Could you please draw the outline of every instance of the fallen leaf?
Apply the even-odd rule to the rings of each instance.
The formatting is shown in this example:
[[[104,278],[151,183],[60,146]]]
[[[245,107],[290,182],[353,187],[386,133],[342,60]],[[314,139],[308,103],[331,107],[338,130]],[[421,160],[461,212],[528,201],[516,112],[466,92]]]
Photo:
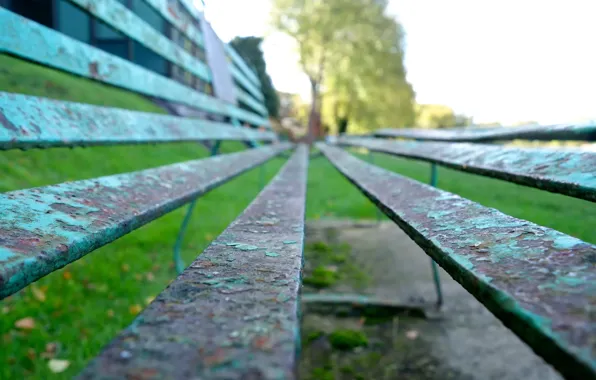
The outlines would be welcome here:
[[[145,302],[148,306],[155,298],[155,296],[149,296],[145,299]]]
[[[129,310],[130,314],[135,315],[141,312],[142,308],[141,305],[137,304],[129,306]]]
[[[146,272],[146,277],[147,281],[151,282],[154,281],[155,277],[153,273],[149,272],[147,274]]]
[[[46,300],[46,295],[44,291],[34,285],[31,286],[31,291],[35,299],[36,299],[41,302],[45,302]]]
[[[136,275],[134,276],[137,281],[141,281],[142,279],[142,275],[140,273],[136,273],[138,274],[134,274]]]
[[[213,239],[213,235],[209,233],[205,234],[205,240],[210,241],[214,240]]]
[[[127,264],[125,263],[121,265],[121,268],[122,272],[129,272],[130,268],[131,267]]]
[[[57,349],[57,343],[53,342],[49,342],[51,343],[47,343],[45,347],[45,352],[43,352],[40,356],[45,359],[50,359],[54,357],[56,353]]]
[[[7,306],[3,306],[1,310],[2,310],[2,314],[8,314],[10,312],[10,308]]]
[[[152,267],[152,271],[154,271],[154,272],[159,270],[160,269],[160,265],[156,264],[155,263]]]
[[[30,330],[35,328],[35,321],[34,319],[30,317],[26,317],[15,322],[15,327],[25,330]]]
[[[67,271],[64,271],[62,275],[65,280],[69,280],[72,279],[72,275],[71,272]]]
[[[55,373],[59,373],[63,372],[69,367],[70,363],[68,360],[52,359],[51,358],[48,362],[48,366],[51,372]]]
[[[419,335],[418,331],[414,330],[410,330],[406,332],[406,337],[411,340],[413,340],[417,339]]]
[[[112,309],[108,309],[106,313],[109,318],[113,318],[114,316],[114,311]]]
[[[34,349],[32,348],[28,348],[27,353],[28,354],[26,354],[29,359],[33,361],[36,357],[36,353]]]

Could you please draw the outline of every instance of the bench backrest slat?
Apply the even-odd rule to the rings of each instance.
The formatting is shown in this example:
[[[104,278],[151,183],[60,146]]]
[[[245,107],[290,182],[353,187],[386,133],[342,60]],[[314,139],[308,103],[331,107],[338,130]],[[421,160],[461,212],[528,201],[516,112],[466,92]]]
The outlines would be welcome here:
[[[572,150],[526,149],[504,147],[497,145],[458,143],[402,141],[393,141],[382,139],[345,137],[338,140],[341,145],[362,147],[375,151],[437,163],[459,170],[488,176],[596,202],[596,153]]]
[[[0,35],[0,52],[7,52],[46,65],[143,94],[178,102],[210,112],[235,118],[255,125],[269,126],[268,120],[256,114],[243,110],[236,106],[228,104],[199,92],[130,62],[78,41],[53,30],[17,15],[0,7],[0,20],[4,33]]]
[[[186,22],[185,18],[180,15],[176,7],[171,7],[169,1],[165,0],[144,0],[149,4],[163,17],[175,27],[190,40],[200,46],[205,47],[203,32],[190,23]],[[248,67],[242,59],[234,50],[231,46],[226,45],[225,48],[235,64],[241,69],[239,70],[232,66],[231,69],[233,77],[240,83],[258,100],[263,101],[264,97],[260,89],[260,81],[256,76]]]
[[[514,127],[491,127],[483,128],[471,127],[444,129],[423,129],[413,128],[391,129],[383,129],[375,131],[374,135],[380,137],[391,137],[422,140],[444,141],[455,142],[471,142],[507,140],[513,140],[517,139],[526,140],[540,140],[544,141],[561,140],[596,141],[596,123],[581,124],[539,125],[534,125]]]
[[[58,101],[30,96],[0,92],[0,150],[15,149],[101,145],[213,140],[275,140],[275,133],[268,131],[259,131],[248,128],[238,128],[227,124],[199,119],[194,119],[140,112],[68,102]]]
[[[297,329],[299,324],[299,294],[302,264],[308,149],[302,145],[272,181],[239,217],[163,292],[142,312],[128,329],[124,331],[95,358],[81,375],[80,379],[110,378],[142,371],[151,367],[159,378],[236,379],[294,379],[300,342]],[[133,335],[134,344],[127,343]],[[121,359],[124,351],[127,360]]]
[[[12,294],[32,282],[143,225],[171,211],[290,148],[291,144],[277,144],[240,153],[219,156],[130,173],[110,176],[0,194],[0,269],[0,299]]]
[[[485,207],[461,197],[415,181],[359,160],[341,149],[320,144],[319,147],[336,168],[354,184],[456,280],[498,317],[507,326],[563,374],[575,378],[592,378],[596,368],[596,361],[593,356],[594,310],[596,306],[596,271],[594,265],[596,246],[554,230],[506,215],[494,209]]]
[[[188,53],[182,48],[157,31],[125,6],[116,0],[68,0],[87,10],[92,14],[117,30],[137,41],[166,59],[179,65],[196,75],[207,83],[212,83],[212,77],[208,66]],[[251,107],[262,116],[267,116],[267,109],[259,102],[240,88],[236,88],[235,91],[238,98]]]

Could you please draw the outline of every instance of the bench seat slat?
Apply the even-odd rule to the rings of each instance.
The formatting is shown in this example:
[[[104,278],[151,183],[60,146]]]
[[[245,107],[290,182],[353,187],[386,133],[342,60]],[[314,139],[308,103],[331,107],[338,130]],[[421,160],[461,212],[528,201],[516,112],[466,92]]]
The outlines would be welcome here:
[[[177,102],[211,113],[233,117],[257,126],[270,126],[269,121],[264,117],[194,90],[175,81],[116,56],[105,52],[20,16],[0,7],[0,24],[4,33],[0,33],[0,53],[5,52],[52,67],[142,94]]]
[[[95,106],[85,104],[59,101],[23,95],[0,92],[0,150],[15,149],[97,145],[105,145],[210,140],[275,140],[275,133],[268,131],[259,131],[248,128],[238,128],[228,124],[199,119],[195,119],[131,111],[121,109]]]
[[[339,139],[339,145],[364,147],[370,150],[380,152],[437,163],[459,170],[480,174],[592,201],[596,201],[596,153],[592,152],[561,150],[508,148],[496,145],[457,143],[401,141],[391,141],[382,139],[362,138],[351,137]]]
[[[596,353],[594,349],[596,297],[596,246],[556,231],[514,218],[455,195],[412,180],[364,162],[338,148],[321,144],[319,147],[337,169],[353,183],[387,215],[401,227],[419,246],[506,325],[563,374],[575,378],[592,378],[596,372]]]
[[[544,126],[542,125],[536,125],[513,127],[506,127],[470,128],[472,127],[443,129],[395,128],[382,129],[374,132],[374,135],[380,137],[393,137],[410,139],[425,140],[459,142],[470,142],[489,141],[522,139],[523,140],[541,140],[545,141],[556,140],[596,141],[596,123],[587,123],[585,124],[564,124]]]
[[[59,268],[165,214],[290,148],[291,144],[280,144],[244,152],[191,161],[135,172],[5,193],[0,194],[0,284],[0,300]]]
[[[81,375],[82,379],[131,377],[146,372],[153,372],[157,378],[190,379],[295,379],[296,357],[300,344],[298,329],[299,323],[298,308],[302,261],[308,152],[305,146],[301,145],[275,178],[240,216],[163,292],[137,318],[130,327],[112,341]]]

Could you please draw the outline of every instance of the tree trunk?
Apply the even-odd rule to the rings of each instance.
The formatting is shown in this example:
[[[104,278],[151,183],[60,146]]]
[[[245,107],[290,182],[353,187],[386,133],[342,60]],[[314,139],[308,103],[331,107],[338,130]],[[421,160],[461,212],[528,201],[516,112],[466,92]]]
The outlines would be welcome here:
[[[317,121],[317,111],[318,95],[319,97],[318,90],[318,84],[314,78],[310,78],[311,88],[311,107],[309,116],[308,127],[308,131],[307,142],[311,146],[315,139],[315,128]]]

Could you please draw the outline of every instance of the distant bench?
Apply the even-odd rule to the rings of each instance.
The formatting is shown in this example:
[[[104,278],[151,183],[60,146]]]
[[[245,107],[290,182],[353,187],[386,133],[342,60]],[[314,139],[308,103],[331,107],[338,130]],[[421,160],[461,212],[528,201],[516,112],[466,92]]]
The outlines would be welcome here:
[[[84,370],[80,378],[117,378],[294,379],[299,347],[299,294],[301,281],[308,148],[299,146],[282,169],[251,205]],[[596,247],[575,238],[507,215],[367,163],[334,146],[319,143],[318,148],[333,165],[406,232],[417,244],[532,348],[568,378],[595,377],[596,305]],[[0,194],[0,298],[7,297],[35,281],[200,196],[236,176],[292,148],[288,143],[277,143],[241,152],[128,173]],[[277,137],[270,131],[234,127],[241,122],[267,127],[266,114],[252,113],[193,90],[178,83],[72,39],[0,8],[0,51],[129,90],[202,109],[227,119],[225,123],[121,110],[0,92],[0,150],[173,142],[235,140],[273,142]],[[378,132],[379,137],[400,137],[421,141],[398,141],[366,137],[340,137],[339,144],[432,162],[433,174],[437,164],[519,183],[592,201],[596,200],[596,154],[587,152],[508,148],[496,145],[467,144],[460,141],[487,141],[529,137],[594,139],[594,125],[524,129],[485,131],[481,139],[473,138],[480,130],[431,131],[409,130],[386,130]],[[108,8],[95,7],[96,16],[119,26],[104,10],[119,6],[115,0],[102,0]],[[119,9],[127,23],[138,23],[127,9]],[[259,85],[251,75],[242,78],[251,87]],[[165,41],[159,40],[164,53],[174,48]]]

